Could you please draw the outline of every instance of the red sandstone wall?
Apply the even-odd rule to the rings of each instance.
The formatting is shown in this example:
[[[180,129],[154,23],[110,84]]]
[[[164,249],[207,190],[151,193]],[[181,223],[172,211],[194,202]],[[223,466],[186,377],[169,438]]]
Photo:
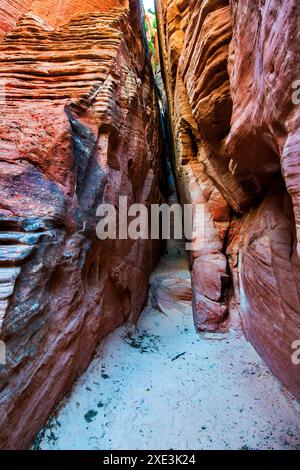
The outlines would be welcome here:
[[[109,12],[111,9],[123,7],[128,8],[129,0],[65,0],[61,1],[55,0],[33,0],[32,3],[31,12],[41,18],[52,26],[59,26],[69,20],[73,17],[82,14],[101,12]]]
[[[300,33],[299,29],[300,5],[296,0],[273,0],[262,5],[257,1],[232,1],[233,37],[230,47],[229,66],[233,111],[230,133],[226,141],[227,151],[236,175],[245,185],[250,185],[260,196],[261,203],[239,222],[240,232],[235,228],[229,253],[233,251],[236,262],[233,268],[239,275],[238,289],[241,300],[241,312],[247,336],[274,372],[296,397],[300,398],[300,380],[299,367],[291,363],[292,342],[300,338],[300,269],[299,253],[300,123],[300,107],[292,103],[293,82],[300,78]]]
[[[14,26],[21,15],[28,11],[30,7],[34,0],[0,0],[0,38],[3,38],[4,35],[11,30],[13,26]]]
[[[148,278],[160,253],[160,245],[147,241],[101,241],[96,238],[96,209],[101,202],[109,202],[118,207],[118,195],[127,195],[130,202],[150,203],[161,201],[158,187],[159,159],[158,120],[148,66],[145,60],[138,24],[138,2],[130,1],[130,10],[121,7],[124,2],[92,0],[82,1],[34,1],[31,10],[29,3],[9,2],[10,11],[5,10],[3,29],[11,29],[0,44],[1,121],[0,126],[0,316],[2,323],[1,340],[6,342],[8,364],[0,366],[0,448],[25,448],[43,424],[55,405],[89,363],[99,340],[125,321],[135,322],[144,305],[148,290]]]
[[[277,376],[296,397],[300,397],[300,369],[291,362],[293,340],[300,339],[299,266],[299,180],[299,130],[300,108],[292,104],[293,81],[300,79],[300,35],[299,30],[300,4],[295,0],[274,0],[267,2],[236,0],[195,0],[191,1],[157,0],[161,49],[175,142],[177,174],[182,200],[205,205],[205,217],[197,222],[197,232],[205,235],[205,245],[191,255],[195,324],[199,330],[216,330],[225,325],[226,313],[233,308],[228,282],[233,283],[236,303],[241,315],[245,331],[249,339]]]

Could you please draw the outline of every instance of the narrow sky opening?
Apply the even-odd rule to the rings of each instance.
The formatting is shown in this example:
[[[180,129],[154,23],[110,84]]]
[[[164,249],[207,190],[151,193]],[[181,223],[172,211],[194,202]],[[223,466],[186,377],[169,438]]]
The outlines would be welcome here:
[[[150,9],[154,12],[155,10],[155,0],[143,0],[144,7],[146,12]]]

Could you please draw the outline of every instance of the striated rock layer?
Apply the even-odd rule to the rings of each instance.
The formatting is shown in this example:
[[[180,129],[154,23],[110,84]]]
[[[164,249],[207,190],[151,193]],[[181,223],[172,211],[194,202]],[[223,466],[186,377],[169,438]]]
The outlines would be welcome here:
[[[229,272],[224,249],[230,224],[232,209],[239,213],[249,200],[249,196],[229,170],[225,154],[224,140],[230,128],[230,121],[232,106],[227,68],[228,48],[232,33],[229,5],[227,1],[167,1],[159,0],[157,6],[161,50],[164,66],[164,71],[175,144],[177,179],[182,202],[203,206],[202,215],[196,219],[195,232],[202,235],[202,242],[192,250],[191,257],[195,323],[199,330],[217,331],[228,316],[228,307],[227,303]]]
[[[233,306],[230,285],[234,287],[235,303],[240,312],[246,335],[279,379],[296,397],[300,399],[300,382],[299,367],[292,363],[292,343],[300,337],[300,319],[299,236],[299,126],[300,114],[299,105],[292,104],[293,82],[300,79],[300,35],[299,30],[300,4],[295,0],[261,2],[257,0],[157,0],[157,7],[161,55],[174,137],[176,174],[182,202],[204,205],[202,216],[196,220],[195,228],[203,244],[191,252],[195,325],[200,330],[216,331],[225,326],[224,322]]]
[[[300,76],[300,33],[299,28],[300,4],[295,0],[260,2],[232,0],[233,38],[230,48],[229,69],[233,103],[233,112],[230,132],[226,142],[227,152],[236,175],[244,184],[252,187],[253,194],[257,195],[255,206],[240,220],[233,222],[228,251],[234,277],[238,276],[237,289],[243,321],[247,335],[274,372],[296,397],[300,399],[300,381],[299,366],[292,363],[292,343],[300,338],[300,282],[299,237],[300,139],[300,107],[292,100],[294,83]]]
[[[160,192],[157,184],[159,173],[159,152],[158,119],[152,81],[141,38],[139,2],[90,0],[82,2],[76,0],[20,1],[1,2],[1,30],[5,34],[0,45],[1,120],[0,131],[0,299],[1,339],[6,345],[7,364],[0,367],[0,448],[23,448],[28,445],[55,405],[89,363],[98,341],[124,321],[134,322],[143,308],[148,290],[149,275],[160,254],[159,243],[141,240],[99,241],[96,236],[96,209],[100,203],[111,203],[118,207],[118,195],[127,195],[129,204],[160,202]]]

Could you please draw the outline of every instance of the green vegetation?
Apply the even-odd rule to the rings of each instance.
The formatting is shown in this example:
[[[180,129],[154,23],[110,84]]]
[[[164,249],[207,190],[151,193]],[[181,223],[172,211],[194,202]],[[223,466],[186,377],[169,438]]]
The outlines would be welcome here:
[[[157,31],[157,19],[154,11],[150,8],[149,8],[146,15],[145,22],[145,26],[147,38],[147,41],[153,67],[156,68],[157,65],[155,60],[156,56],[155,44]]]
[[[153,39],[151,37],[151,40],[148,40],[148,45],[151,55],[155,56],[155,48]]]

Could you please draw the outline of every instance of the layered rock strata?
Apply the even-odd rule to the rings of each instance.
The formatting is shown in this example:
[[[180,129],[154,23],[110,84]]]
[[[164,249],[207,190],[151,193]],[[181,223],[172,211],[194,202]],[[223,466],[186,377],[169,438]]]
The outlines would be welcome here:
[[[203,206],[202,216],[196,219],[195,229],[202,243],[191,252],[191,261],[195,323],[198,330],[217,331],[225,326],[228,313],[232,306],[230,284],[234,286],[235,302],[240,312],[246,335],[276,375],[296,397],[300,398],[300,379],[298,367],[292,363],[293,341],[300,339],[299,268],[299,188],[299,106],[292,99],[296,79],[300,80],[299,52],[300,48],[299,20],[300,8],[295,0],[265,2],[237,0],[157,0],[157,10],[159,27],[160,49],[174,138],[177,179],[182,201]]]
[[[96,209],[100,203],[111,203],[118,209],[119,195],[128,196],[128,204],[160,202],[158,183],[160,169],[158,123],[153,84],[141,37],[139,2],[90,0],[81,3],[76,0],[20,1],[0,2],[2,40],[0,44],[1,121],[0,132],[0,293],[1,340],[6,344],[6,364],[0,365],[0,442],[2,448],[23,448],[28,445],[55,405],[89,363],[99,340],[125,321],[135,322],[144,306],[148,291],[149,275],[160,254],[160,243],[147,240],[99,240],[96,236]]]
[[[296,0],[272,1],[264,3],[232,0],[231,7],[233,26],[233,38],[230,46],[228,67],[230,76],[233,111],[230,131],[226,141],[227,154],[235,174],[244,186],[249,186],[256,197],[249,212],[241,219],[233,219],[231,234],[228,240],[228,253],[233,274],[236,279],[236,297],[240,299],[240,308],[245,329],[248,337],[279,379],[296,397],[300,399],[300,381],[299,366],[292,361],[293,343],[300,338],[299,213],[299,166],[300,142],[299,138],[300,120],[299,100],[295,96],[295,86],[300,78],[300,34],[299,30],[300,6]]]
[[[225,156],[224,139],[229,131],[232,104],[227,70],[228,48],[232,33],[229,5],[226,1],[187,2],[165,1],[157,1],[157,9],[161,52],[171,120],[173,124],[173,132],[175,143],[176,174],[182,203],[191,203],[195,206],[203,206],[199,216],[195,221],[195,232],[202,235],[199,246],[195,246],[191,253],[191,260],[195,323],[198,329],[214,331],[218,330],[228,316],[227,293],[229,274],[224,248],[231,219],[231,207],[239,213],[248,200],[248,196],[235,177],[231,175]]]

